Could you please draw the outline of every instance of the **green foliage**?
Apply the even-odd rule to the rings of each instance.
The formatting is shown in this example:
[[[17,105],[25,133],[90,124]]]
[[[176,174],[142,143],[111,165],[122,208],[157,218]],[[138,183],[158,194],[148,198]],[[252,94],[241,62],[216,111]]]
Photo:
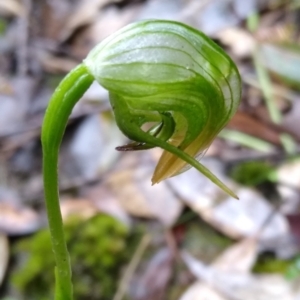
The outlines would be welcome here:
[[[278,259],[273,255],[269,253],[265,253],[267,254],[260,255],[256,263],[253,268],[253,272],[258,273],[279,273],[283,274],[287,271],[289,264],[290,266],[290,261],[286,260]]]
[[[260,48],[260,50],[264,66],[278,79],[279,79],[286,85],[299,91],[300,75],[299,67],[300,65],[300,47],[298,43],[288,42],[277,44],[263,44]]]
[[[135,240],[138,234],[129,235],[128,229],[122,224],[108,215],[101,214],[87,221],[83,221],[77,217],[70,218],[65,227],[65,236],[70,253],[72,265],[74,292],[74,298],[82,300],[86,299],[91,300],[96,299],[107,300],[111,299],[117,287],[121,268],[128,259],[135,244]],[[13,282],[24,296],[24,299],[39,300],[49,299],[53,298],[54,286],[54,278],[53,265],[55,264],[48,230],[42,230],[33,236],[23,240],[17,245],[16,250],[25,252],[27,255],[27,260],[23,266],[13,274]]]
[[[269,181],[272,177],[273,173],[275,172],[274,169],[271,164],[267,162],[255,161],[252,161],[248,162],[242,163],[234,167],[232,171],[231,172],[231,177],[236,181],[242,184],[249,186],[255,186],[263,183]]]
[[[4,19],[0,17],[0,36],[3,36],[6,30],[7,25],[5,20]]]
[[[186,233],[184,237],[183,243],[186,249],[195,257],[206,263],[210,263],[228,247],[232,244],[232,241],[227,237],[218,232],[208,224],[203,221],[199,220],[199,221],[191,223],[188,225]]]
[[[299,255],[295,257],[289,265],[286,271],[286,277],[290,280],[294,280],[300,277],[300,255]]]

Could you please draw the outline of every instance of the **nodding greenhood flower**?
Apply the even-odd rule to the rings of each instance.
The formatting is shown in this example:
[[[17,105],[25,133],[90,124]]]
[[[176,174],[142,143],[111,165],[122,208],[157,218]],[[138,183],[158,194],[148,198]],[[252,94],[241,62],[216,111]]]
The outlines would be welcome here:
[[[165,149],[158,163],[151,182],[155,183],[180,173],[193,163],[184,158],[196,158],[207,149],[220,130],[226,125],[236,111],[241,97],[241,83],[239,73],[234,63],[224,51],[211,40],[202,33],[186,25],[172,21],[151,20],[138,22],[127,26],[109,37],[93,49],[83,62],[92,76],[105,88],[109,91],[111,104],[119,127],[126,136],[137,142],[121,147],[117,150],[139,150],[158,146]],[[141,129],[142,125],[151,122],[157,123],[146,132]],[[200,164],[193,159],[194,165],[198,170]],[[201,171],[211,179],[210,174],[205,173],[201,164]]]
[[[240,77],[236,66],[223,50],[202,33],[186,25],[172,21],[153,20],[138,22],[128,26],[110,36],[93,49],[84,61],[64,78],[52,96],[46,112],[42,128],[44,190],[53,249],[56,261],[56,299],[72,300],[71,270],[66,245],[63,234],[62,220],[59,207],[58,178],[57,170],[59,149],[68,119],[74,106],[91,84],[95,80],[108,90],[111,103],[117,123],[122,132],[134,142],[116,149],[123,151],[148,149],[154,147],[161,147],[164,151],[155,170],[152,181],[155,183],[184,171],[189,165],[194,167],[230,195],[237,198],[235,194],[204,166],[197,159],[209,146],[215,137],[235,113],[239,104],[241,93]],[[149,129],[144,131],[146,124]]]
[[[197,159],[209,146],[218,133],[227,123],[236,111],[241,97],[241,82],[239,72],[231,59],[220,47],[202,33],[184,24],[172,21],[152,20],[138,22],[127,26],[105,39],[90,52],[85,60],[66,77],[55,92],[49,105],[45,118],[42,137],[44,149],[50,145],[58,148],[63,134],[67,118],[73,107],[94,79],[109,91],[109,96],[118,126],[124,134],[134,142],[116,149],[123,151],[148,149],[154,147],[165,149],[158,163],[152,179],[153,184],[177,174],[193,166],[205,175],[226,192],[235,197],[235,194],[222,183],[206,168]],[[148,130],[143,130],[145,124],[152,124]]]

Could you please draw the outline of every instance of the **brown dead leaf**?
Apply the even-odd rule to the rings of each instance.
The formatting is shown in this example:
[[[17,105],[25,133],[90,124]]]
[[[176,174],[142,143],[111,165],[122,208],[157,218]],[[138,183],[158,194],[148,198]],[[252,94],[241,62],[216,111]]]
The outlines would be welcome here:
[[[107,4],[116,2],[120,2],[120,0],[92,0],[86,1],[82,0],[84,1],[79,1],[77,5],[74,10],[70,14],[64,27],[61,32],[60,36],[60,40],[63,41],[69,37],[73,33],[75,29],[85,25],[90,24],[94,21],[100,9]]]
[[[244,29],[242,28],[234,27],[230,27],[232,28],[227,28],[222,30],[217,33],[216,37],[225,45],[229,47],[234,55],[240,58],[244,58],[249,57],[251,56],[255,46],[255,41],[252,35]]]
[[[197,260],[186,252],[182,252],[182,257],[190,270],[195,276],[215,289],[223,295],[231,300],[295,300],[295,295],[296,293],[291,283],[285,280],[282,275],[254,275],[243,272],[231,271],[226,271],[224,272],[213,266],[208,266]]]
[[[9,96],[13,95],[13,88],[11,83],[9,79],[6,77],[2,75],[0,75],[0,94],[6,95]]]
[[[97,214],[99,211],[95,205],[90,201],[86,199],[64,199],[61,203],[61,209],[62,217],[65,221],[69,217],[75,215],[80,217],[84,219],[88,219]]]
[[[201,162],[209,169],[238,195],[240,199],[239,201],[228,196],[215,185],[196,170],[192,169],[186,172],[168,180],[171,187],[184,201],[189,206],[203,218],[207,222],[220,231],[233,238],[252,237],[258,233],[268,217],[273,213],[273,216],[259,236],[259,240],[275,239],[287,235],[289,231],[288,225],[285,217],[279,212],[274,213],[274,209],[264,197],[250,188],[243,188],[233,184],[229,179],[225,177],[222,169],[223,167],[221,163],[215,160],[205,158]]]
[[[234,274],[231,278],[231,275],[225,273],[215,279],[215,285],[217,290],[218,290],[228,297],[233,300],[291,300],[295,300],[295,292],[293,288],[291,283],[286,280],[282,275],[273,274],[265,275],[256,275],[258,276],[249,275],[241,276],[241,274]]]
[[[222,271],[238,272],[242,272],[249,273],[253,266],[256,261],[258,252],[258,244],[256,238],[249,238],[241,241],[225,250],[213,263],[213,266]]]
[[[256,238],[247,238],[229,247],[218,256],[210,266],[203,264],[203,262],[199,262],[198,268],[199,266],[203,266],[197,270],[201,273],[206,274],[205,276],[208,276],[210,271],[209,268],[213,268],[217,272],[223,273],[227,272],[230,273],[249,274],[253,266],[256,261],[258,252],[258,242]],[[185,251],[183,255],[189,266],[189,262],[193,271],[193,260],[194,262],[198,261]]]
[[[207,34],[212,35],[217,33],[225,28],[234,26],[244,19],[256,10],[258,0],[250,0],[246,1],[234,0],[223,1],[215,0],[200,1],[196,0],[188,0],[189,4],[185,10],[183,10],[184,14],[181,17],[182,21],[193,25],[193,26],[198,28]]]
[[[67,73],[78,65],[78,61],[73,60],[73,59],[62,57],[58,57],[53,55],[48,52],[42,51],[37,51],[37,57],[41,64],[45,70],[51,73]]]
[[[149,1],[145,1],[144,5],[141,8],[141,10],[137,17],[138,20],[149,19],[161,19],[174,20],[178,20],[179,17],[184,7],[183,1],[181,0],[163,0],[165,1],[157,0],[153,0]]]
[[[182,257],[191,272],[200,280],[202,284],[207,284],[212,288],[219,292],[225,297],[231,300],[268,300],[281,299],[290,300],[295,299],[295,292],[292,285],[285,280],[282,275],[255,275],[251,274],[251,269],[257,258],[258,248],[257,238],[249,238],[243,240],[228,248],[210,265],[205,264],[185,251],[182,252]]]
[[[22,4],[18,1],[16,0],[0,0],[0,15],[9,16],[21,16],[24,12],[24,8]]]
[[[125,153],[122,160],[118,166],[118,170],[110,174],[106,179],[103,185],[110,190],[112,195],[119,201],[124,209],[130,214],[141,217],[151,218],[155,217],[168,226],[174,223],[182,210],[183,205],[170,190],[165,182],[152,186],[151,183],[151,178],[154,167],[154,162],[149,160],[150,156],[148,152],[143,152]]]
[[[128,216],[124,211],[120,205],[116,200],[109,196],[108,192],[103,189],[101,185],[99,185],[88,189],[86,192],[87,196],[86,198],[66,198],[61,201],[61,210],[63,221],[67,220],[71,216],[77,216],[83,219],[88,219],[94,216],[99,213],[105,213],[114,217],[123,223],[128,226],[130,225],[130,220]]]
[[[300,102],[299,95],[298,97],[293,103],[292,109],[284,116],[283,124],[285,128],[291,132],[298,140],[299,142],[300,138],[300,129],[299,131],[300,126],[299,122],[300,118]]]
[[[136,278],[135,279],[132,285],[134,287],[131,292],[131,298],[137,300],[150,300],[155,299],[160,300],[164,300],[165,298],[166,287],[172,275],[172,263],[174,258],[169,248],[162,248],[156,253],[148,263],[144,273]]]
[[[210,286],[200,281],[197,281],[188,288],[180,298],[179,300],[228,300],[222,296]]]
[[[71,46],[71,52],[72,56],[82,58],[86,57],[90,50],[104,39],[126,25],[134,20],[138,11],[139,5],[125,7],[121,10],[114,7],[109,7],[103,11],[98,14],[93,23],[84,30],[77,34]]]
[[[295,188],[299,190],[300,188],[300,159],[296,159],[289,162],[287,162],[281,165],[277,170],[277,180],[282,184]]]
[[[142,217],[146,217],[151,218],[155,216],[151,208],[145,199],[144,194],[140,192],[136,184],[134,176],[132,170],[124,170],[117,173],[112,174],[112,175],[106,182],[106,183],[112,192],[119,200],[126,211],[133,215]]]
[[[8,135],[13,133],[19,129],[24,125],[24,121],[26,121],[26,115],[28,111],[35,89],[37,85],[37,80],[29,76],[24,76],[22,77],[15,77],[10,80],[10,85],[11,91],[8,91],[8,93],[0,93],[0,135]]]
[[[31,7],[29,19],[30,25],[30,37],[29,42],[33,42],[30,48],[31,51],[35,49],[36,47],[44,49],[47,48],[56,49],[58,42],[58,38],[59,34],[65,23],[67,18],[71,12],[74,5],[74,1],[63,1],[59,0],[43,1],[33,1],[29,0],[25,1],[24,0],[21,2],[30,2],[32,7]],[[34,59],[34,55],[31,53],[30,57]]]
[[[293,214],[297,213],[299,209],[300,197],[300,192],[299,194],[300,186],[300,159],[293,159],[295,160],[287,161],[277,168],[276,177],[276,181],[278,182],[277,186],[277,190],[281,197],[284,201],[281,207],[281,211],[286,214]]]
[[[245,113],[241,112],[237,112],[231,120],[228,125],[228,128],[240,131],[259,138],[272,143],[276,145],[280,145],[281,144],[280,139],[280,131],[275,129],[275,128],[270,125],[269,126],[261,121],[256,119]]]
[[[270,70],[274,74],[283,79],[283,81],[288,83],[295,87],[299,87],[300,79],[300,51],[297,43],[293,44],[291,43],[287,44],[269,44],[265,43],[260,45],[259,50],[262,57],[262,62],[266,68]]]
[[[271,90],[272,95],[275,100],[280,99],[281,99],[281,103],[282,104],[277,107],[282,111],[284,111],[288,109],[291,103],[298,101],[299,97],[299,95],[294,91],[286,87],[275,82],[272,82],[272,92]],[[250,86],[254,88],[250,90],[250,95],[247,96],[251,98],[247,100],[250,102],[248,103],[254,102],[256,107],[260,100],[260,95],[258,91],[261,91],[261,86],[256,76],[253,75],[253,73],[245,71],[242,76],[243,76],[243,82]],[[289,100],[285,102],[284,101],[284,100]],[[266,117],[262,119],[266,119]],[[250,99],[253,98],[255,99]],[[268,120],[270,119],[269,117]]]
[[[0,232],[3,232],[9,235],[21,235],[28,234],[34,232],[41,227],[42,221],[40,217],[34,210],[27,208],[22,207],[18,207],[8,203],[0,203]]]
[[[127,213],[121,205],[119,201],[113,196],[111,192],[106,186],[101,183],[100,182],[99,184],[87,189],[85,193],[85,195],[86,199],[90,200],[93,204],[99,211],[104,212],[108,214],[113,216],[128,226],[130,225],[131,221],[128,214]]]
[[[114,150],[117,145],[124,142],[124,136],[120,131],[111,113],[107,113],[107,112],[100,115],[92,114],[86,117],[80,124],[76,130],[67,148],[63,150],[62,156],[63,160],[63,168],[65,171],[66,177],[73,178],[76,182],[76,178],[82,178],[82,181],[91,181],[97,179],[111,168],[118,158],[120,153]]]
[[[273,239],[280,236],[287,235],[289,231],[286,219],[281,213],[275,212],[267,200],[258,193],[251,189],[247,188],[240,188],[237,193],[241,200],[237,203],[233,198],[228,198],[224,201],[220,202],[210,210],[203,211],[202,216],[205,220],[226,234],[234,238],[243,237],[252,237],[259,233],[267,218],[272,214],[272,218],[264,228],[259,237],[260,240]]]

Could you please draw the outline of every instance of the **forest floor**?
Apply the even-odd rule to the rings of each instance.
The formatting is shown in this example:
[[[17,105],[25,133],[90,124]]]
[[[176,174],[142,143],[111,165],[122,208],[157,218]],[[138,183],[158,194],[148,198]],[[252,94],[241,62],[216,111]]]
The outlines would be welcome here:
[[[76,299],[103,300],[293,300],[300,299],[300,46],[300,1],[296,0],[94,0],[53,0],[49,1],[19,0],[0,0],[0,300],[50,299],[53,295],[53,262],[48,233],[43,191],[40,133],[43,117],[49,98],[64,75],[82,61],[93,47],[112,33],[129,23],[143,19],[169,19],[183,22],[202,31],[222,47],[230,55],[240,71],[243,85],[242,101],[237,113],[211,145],[201,162],[226,183],[239,197],[238,201],[225,194],[216,186],[193,169],[151,187],[151,176],[161,153],[160,149],[131,152],[118,152],[114,148],[128,142],[115,124],[108,99],[108,92],[97,84],[93,84],[73,110],[61,148],[59,169],[60,179],[61,207],[66,226],[66,234],[72,262]]]

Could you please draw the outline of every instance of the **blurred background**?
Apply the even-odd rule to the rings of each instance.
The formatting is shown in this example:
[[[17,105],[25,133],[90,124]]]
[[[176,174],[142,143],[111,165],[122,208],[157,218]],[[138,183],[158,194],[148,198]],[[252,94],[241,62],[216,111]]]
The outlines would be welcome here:
[[[110,110],[107,92],[97,84],[93,84],[75,108],[70,119],[60,153],[60,178],[61,206],[65,224],[65,231],[72,262],[75,299],[104,300],[261,300],[289,300],[300,299],[300,147],[300,0],[47,0],[0,0],[0,300],[49,299],[53,297],[53,261],[47,226],[42,184],[40,130],[45,109],[53,91],[65,74],[78,64],[98,42],[127,24],[137,20],[154,18],[178,20],[202,30],[228,52],[239,68],[243,82],[242,102],[236,115],[211,146],[201,161],[236,192],[240,200],[232,199],[196,171],[192,170],[154,186],[149,181],[161,152],[157,149],[132,153],[119,153],[114,148],[127,142],[117,128]]]

